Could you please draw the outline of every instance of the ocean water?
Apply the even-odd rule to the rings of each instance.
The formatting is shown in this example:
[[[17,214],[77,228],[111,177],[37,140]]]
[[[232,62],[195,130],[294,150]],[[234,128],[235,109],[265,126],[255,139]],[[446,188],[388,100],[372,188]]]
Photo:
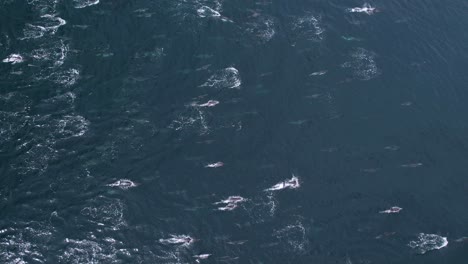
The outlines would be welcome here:
[[[277,0],[0,0],[0,263],[282,263],[361,264],[380,263],[468,264],[468,118],[468,2],[464,0],[442,1],[377,0],[373,1]]]

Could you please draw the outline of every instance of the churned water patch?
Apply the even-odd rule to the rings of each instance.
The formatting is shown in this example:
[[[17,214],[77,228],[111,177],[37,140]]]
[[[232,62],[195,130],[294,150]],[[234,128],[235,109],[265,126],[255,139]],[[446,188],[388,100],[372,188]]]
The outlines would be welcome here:
[[[226,68],[218,71],[210,77],[209,78],[206,82],[199,86],[202,87],[211,87],[219,89],[225,89],[225,88],[229,89],[238,88],[240,87],[242,83],[239,72],[236,68],[232,67],[228,67]]]
[[[59,17],[55,14],[46,14],[39,17],[42,19],[34,24],[26,24],[23,33],[23,37],[19,38],[22,40],[31,39],[35,39],[40,38],[46,35],[54,35],[60,27],[66,25],[66,20]]]
[[[380,74],[380,70],[377,66],[376,59],[376,55],[374,52],[367,50],[363,48],[355,48],[350,54],[350,61],[343,63],[342,66],[344,68],[349,68],[352,72],[353,76],[357,79],[366,81],[375,78]]]
[[[298,254],[303,254],[307,252],[307,248],[309,244],[308,236],[307,235],[307,231],[302,222],[299,220],[291,224],[286,225],[286,226],[275,231],[273,234],[279,241],[282,246],[283,244],[285,251],[291,251]]]
[[[325,30],[322,24],[320,16],[311,14],[307,14],[305,15],[293,18],[291,24],[292,31],[295,39],[300,40],[298,39],[303,39],[318,42],[323,40]]]
[[[416,252],[420,254],[424,254],[429,251],[436,250],[446,247],[448,245],[448,241],[446,237],[443,237],[435,234],[431,234],[419,233],[417,239],[409,242],[408,246],[416,250]]]

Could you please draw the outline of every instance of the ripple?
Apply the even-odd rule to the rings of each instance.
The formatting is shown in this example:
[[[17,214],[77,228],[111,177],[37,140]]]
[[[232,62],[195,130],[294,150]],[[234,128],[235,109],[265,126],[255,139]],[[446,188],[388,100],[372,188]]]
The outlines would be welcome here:
[[[362,7],[358,7],[350,8],[346,9],[347,12],[354,13],[364,13],[368,15],[372,15],[373,14],[378,10],[370,5],[371,4],[365,3]]]

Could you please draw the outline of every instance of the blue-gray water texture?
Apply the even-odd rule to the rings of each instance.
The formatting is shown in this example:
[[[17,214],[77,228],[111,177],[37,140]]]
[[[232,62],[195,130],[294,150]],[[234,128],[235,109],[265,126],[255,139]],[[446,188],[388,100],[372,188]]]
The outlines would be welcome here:
[[[468,1],[464,0],[203,0],[0,0],[0,263],[138,263],[341,264],[468,264]]]

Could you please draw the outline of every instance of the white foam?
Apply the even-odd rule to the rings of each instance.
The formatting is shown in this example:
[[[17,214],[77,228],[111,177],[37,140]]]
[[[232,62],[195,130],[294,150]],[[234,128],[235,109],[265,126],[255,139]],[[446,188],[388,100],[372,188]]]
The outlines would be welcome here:
[[[66,20],[56,16],[55,14],[46,14],[41,16],[42,20],[37,23],[40,23],[35,25],[33,24],[26,24],[24,31],[23,29],[24,37],[20,39],[33,39],[42,37],[46,34],[54,34],[57,32],[58,28],[66,24]]]
[[[77,115],[67,115],[58,121],[58,127],[60,135],[67,137],[80,137],[82,136],[86,133],[88,129],[89,123],[83,116]]]
[[[221,17],[221,14],[217,11],[207,6],[203,6],[198,9],[197,10],[197,14],[201,17],[203,18],[208,17]]]
[[[200,260],[204,260],[211,256],[211,254],[198,254],[200,255],[196,255],[192,256],[197,260],[194,260],[198,263],[200,263]]]
[[[51,44],[46,44],[50,46],[44,47],[44,46],[40,48],[33,50],[31,55],[34,60],[41,62],[52,61],[53,63],[52,67],[57,67],[62,66],[67,56],[69,49],[68,45],[62,40],[55,42]]]
[[[90,6],[91,6],[99,4],[100,0],[73,0],[74,4],[75,3],[74,7],[78,9],[84,8]]]
[[[70,263],[74,264],[89,263],[115,263],[117,260],[117,253],[119,252],[112,243],[99,243],[99,241],[95,241],[96,237],[92,234],[89,239],[81,239],[83,240],[65,238],[64,242],[66,245],[62,255],[59,257],[60,263]],[[103,240],[106,242],[107,238]]]
[[[220,161],[219,162],[211,163],[206,165],[205,168],[218,168],[224,166],[224,163]]]
[[[394,206],[386,210],[381,211],[378,213],[385,214],[391,214],[398,213],[402,210],[404,209],[397,206]]]
[[[376,54],[363,48],[357,48],[352,51],[350,55],[351,61],[346,62],[340,66],[344,68],[348,68],[352,69],[355,77],[361,80],[369,80],[375,78],[380,73],[375,60]]]
[[[172,237],[165,239],[159,239],[159,242],[163,244],[171,244],[178,245],[182,246],[187,247],[191,245],[195,242],[195,239],[187,235],[169,235]]]
[[[328,72],[325,70],[321,70],[323,71],[319,71],[311,73],[309,76],[319,76],[324,75]]]
[[[216,205],[220,204],[224,204],[224,206],[219,207],[218,210],[223,211],[231,211],[238,207],[238,204],[243,202],[247,201],[247,199],[240,196],[229,196],[227,199],[214,203]]]
[[[47,263],[46,256],[49,250],[47,244],[53,237],[53,228],[40,222],[31,221],[18,223],[11,221],[14,226],[19,226],[18,228],[10,227],[2,230],[0,240],[0,263],[11,264],[42,263]]]
[[[297,253],[302,253],[306,252],[306,249],[309,244],[309,241],[307,237],[307,232],[301,221],[297,221],[296,223],[288,225],[285,227],[274,232],[274,236],[281,242],[287,246],[285,249],[290,250]]]
[[[80,74],[79,70],[75,69],[70,69],[63,71],[54,73],[52,76],[54,81],[65,86],[72,86],[76,83],[80,76]]]
[[[128,179],[121,179],[109,184],[106,184],[106,186],[111,187],[117,187],[121,189],[126,190],[130,188],[136,187],[139,186],[132,181]]]
[[[24,59],[20,54],[10,54],[10,55],[6,57],[6,58],[2,60],[3,61],[1,62],[14,64],[21,63],[25,60]]]
[[[274,28],[275,27],[275,23],[273,19],[273,18],[259,14],[255,13],[253,17],[254,17],[254,21],[248,23],[248,28],[245,30],[254,36],[258,38],[264,43],[265,43],[269,41],[275,36],[276,32]]]
[[[321,27],[320,22],[320,18],[309,14],[310,15],[303,16],[296,19],[295,20],[293,24],[293,31],[300,37],[304,37],[309,40],[315,41],[319,41],[323,39],[323,33],[326,31]]]
[[[199,104],[196,102],[192,103],[191,106],[198,107],[211,107],[215,106],[219,104],[219,101],[215,100],[210,100],[205,103]]]
[[[418,236],[417,240],[412,241],[407,245],[414,249],[420,254],[424,254],[429,251],[433,250],[437,250],[445,247],[448,245],[448,241],[446,237],[444,237],[434,234],[428,234],[420,233]]]
[[[286,188],[291,189],[295,189],[300,187],[299,179],[293,174],[293,175],[291,179],[285,179],[284,181],[280,182],[269,188],[264,190],[265,191],[276,191],[286,189]]]
[[[113,231],[118,230],[123,226],[126,226],[127,224],[124,217],[124,205],[119,199],[115,199],[107,198],[103,196],[99,196],[86,203],[91,203],[80,211],[82,215],[87,217],[87,221],[103,228],[108,229]]]
[[[371,4],[365,3],[362,7],[358,7],[350,8],[346,9],[347,12],[354,13],[367,13],[365,14],[370,15],[377,11],[378,10],[370,5]]]
[[[239,72],[236,68],[232,67],[228,67],[219,71],[210,77],[205,83],[200,86],[203,87],[213,87],[218,89],[222,89],[226,88],[230,89],[235,88],[239,88],[241,85],[241,81],[240,77]]]

